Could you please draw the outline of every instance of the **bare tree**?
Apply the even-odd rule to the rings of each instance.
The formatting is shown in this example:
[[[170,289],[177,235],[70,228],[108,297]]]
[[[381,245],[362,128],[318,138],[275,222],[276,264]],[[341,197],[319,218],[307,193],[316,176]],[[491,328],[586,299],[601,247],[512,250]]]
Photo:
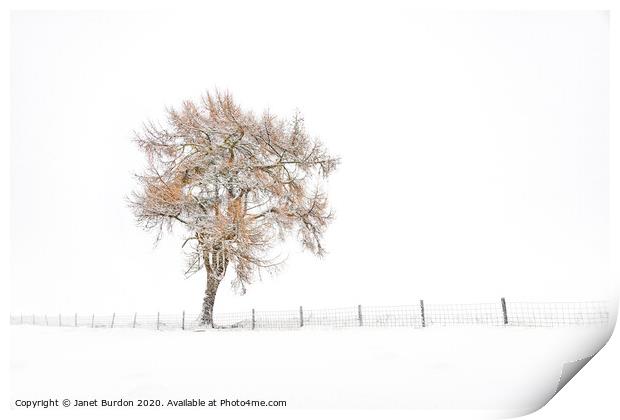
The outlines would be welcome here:
[[[333,172],[339,160],[329,156],[320,142],[307,134],[302,117],[298,113],[288,120],[278,118],[268,112],[259,117],[241,109],[228,93],[205,94],[198,102],[185,101],[179,109],[168,108],[166,124],[146,123],[141,131],[135,134],[135,142],[145,154],[148,162],[144,173],[137,175],[139,186],[130,199],[130,204],[139,224],[147,230],[156,230],[158,242],[164,231],[172,231],[174,226],[182,226],[185,237],[182,247],[189,248],[186,275],[192,275],[205,267],[207,282],[200,323],[213,327],[213,311],[217,290],[226,273],[233,271],[232,285],[239,293],[245,293],[246,288],[263,269],[274,269],[282,262],[275,254],[276,246],[291,233],[296,234],[304,248],[319,256],[323,255],[322,237],[332,217],[321,183]]]

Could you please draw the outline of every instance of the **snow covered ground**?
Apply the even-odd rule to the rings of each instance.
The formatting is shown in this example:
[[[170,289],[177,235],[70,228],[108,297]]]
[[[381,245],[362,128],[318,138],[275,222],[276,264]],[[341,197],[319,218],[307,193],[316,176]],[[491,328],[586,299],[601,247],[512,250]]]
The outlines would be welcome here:
[[[487,410],[495,416],[528,412],[540,407],[554,395],[564,364],[592,355],[606,342],[610,332],[609,327],[585,327],[537,329],[489,327],[436,327],[421,329],[396,328],[386,329],[357,328],[336,330],[307,329],[286,331],[256,331],[222,330],[205,332],[11,326],[11,400],[62,398],[79,399],[182,399],[189,398],[216,399],[287,400],[287,408],[469,408]]]

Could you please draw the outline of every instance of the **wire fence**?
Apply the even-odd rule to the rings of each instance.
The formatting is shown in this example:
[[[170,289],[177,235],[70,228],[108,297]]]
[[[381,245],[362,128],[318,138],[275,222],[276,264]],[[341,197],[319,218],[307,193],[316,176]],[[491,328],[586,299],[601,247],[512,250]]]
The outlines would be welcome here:
[[[609,313],[608,302],[603,301],[585,302],[558,302],[552,303],[536,302],[508,302],[502,297],[498,302],[474,304],[427,304],[422,300],[413,305],[391,306],[358,306],[327,309],[307,309],[301,306],[296,310],[264,311],[255,310],[240,312],[214,314],[214,325],[219,328],[262,329],[290,329],[320,327],[342,328],[365,327],[398,327],[421,328],[436,326],[450,326],[473,325],[504,327],[508,326],[523,327],[554,327],[588,325],[605,325],[609,323]],[[202,328],[199,314],[187,314],[183,311],[179,314],[135,314],[87,315],[82,314],[34,315],[11,315],[10,323],[14,325],[32,325],[64,327],[113,328],[138,328],[158,330],[194,330]]]

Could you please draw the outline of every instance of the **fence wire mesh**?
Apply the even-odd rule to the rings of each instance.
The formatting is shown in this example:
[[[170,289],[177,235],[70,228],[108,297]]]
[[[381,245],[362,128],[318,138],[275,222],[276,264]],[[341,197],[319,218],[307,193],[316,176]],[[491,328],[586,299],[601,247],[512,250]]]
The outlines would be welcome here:
[[[445,326],[462,325],[481,325],[500,326],[504,324],[503,310],[501,304],[429,304],[425,306],[426,318],[426,325],[430,326],[435,325]]]
[[[532,327],[545,327],[598,324],[607,324],[609,320],[608,306],[606,302],[577,302],[567,303],[563,302],[547,303],[507,302],[507,312],[510,314],[509,319],[509,325]]]
[[[422,327],[421,306],[413,305],[407,306],[366,306],[362,307],[362,321],[360,325],[372,327]]]
[[[303,315],[303,327],[319,327],[326,326],[338,328],[356,327],[360,325],[359,320],[358,307],[343,307],[345,308],[323,309],[302,309]]]
[[[326,309],[307,309],[303,307],[292,310],[267,311],[257,310],[213,314],[214,325],[219,328],[262,329],[288,329],[321,327],[336,328],[369,327],[400,327],[419,328],[437,326],[482,325],[486,326],[553,327],[608,324],[610,318],[607,301],[580,302],[506,302],[503,298],[495,303],[463,304],[426,304],[422,301],[414,305],[391,306],[356,306]],[[183,313],[179,314],[113,314],[105,315],[63,314],[49,315],[23,314],[10,316],[10,323],[14,325],[31,325],[63,327],[116,328],[138,328],[160,330],[195,330],[201,328],[200,314]]]

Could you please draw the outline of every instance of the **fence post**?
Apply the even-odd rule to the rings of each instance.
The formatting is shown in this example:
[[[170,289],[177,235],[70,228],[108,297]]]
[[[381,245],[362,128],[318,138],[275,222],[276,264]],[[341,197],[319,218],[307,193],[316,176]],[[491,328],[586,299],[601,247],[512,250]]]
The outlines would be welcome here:
[[[133,327],[135,330],[136,324],[137,312],[134,313],[133,323]]]
[[[508,319],[506,303],[504,296],[503,298],[502,296],[501,301],[502,309],[503,313],[503,317],[504,325],[508,325]]]
[[[59,327],[63,326],[62,325],[62,321],[61,314],[59,314]]]
[[[20,323],[23,324],[23,314],[20,314]]]
[[[160,314],[158,311],[157,316],[157,325],[156,329],[159,330],[160,318]]]
[[[33,313],[32,320],[33,318],[33,323],[31,324],[35,325],[35,316]]]
[[[303,310],[302,306],[299,307],[300,317],[300,327],[303,327],[304,323],[303,322]]]
[[[91,322],[91,328],[95,328],[94,327],[95,314],[93,312]]]
[[[252,312],[252,330],[256,329],[255,328],[255,310],[253,307]]]
[[[45,316],[45,320],[46,326],[49,326],[48,318],[46,314]]]
[[[110,328],[113,328],[115,319],[115,314],[114,312],[112,318]]]
[[[358,315],[359,325],[360,327],[363,326],[362,310],[362,306],[360,305],[358,305]]]
[[[425,313],[424,301],[422,300],[420,300],[420,304],[421,316],[422,327],[424,327],[426,326]]]
[[[77,317],[77,313],[75,313],[74,320],[74,326],[76,327],[78,326]]]
[[[185,324],[185,311],[183,311],[182,316],[182,330],[184,330]]]

